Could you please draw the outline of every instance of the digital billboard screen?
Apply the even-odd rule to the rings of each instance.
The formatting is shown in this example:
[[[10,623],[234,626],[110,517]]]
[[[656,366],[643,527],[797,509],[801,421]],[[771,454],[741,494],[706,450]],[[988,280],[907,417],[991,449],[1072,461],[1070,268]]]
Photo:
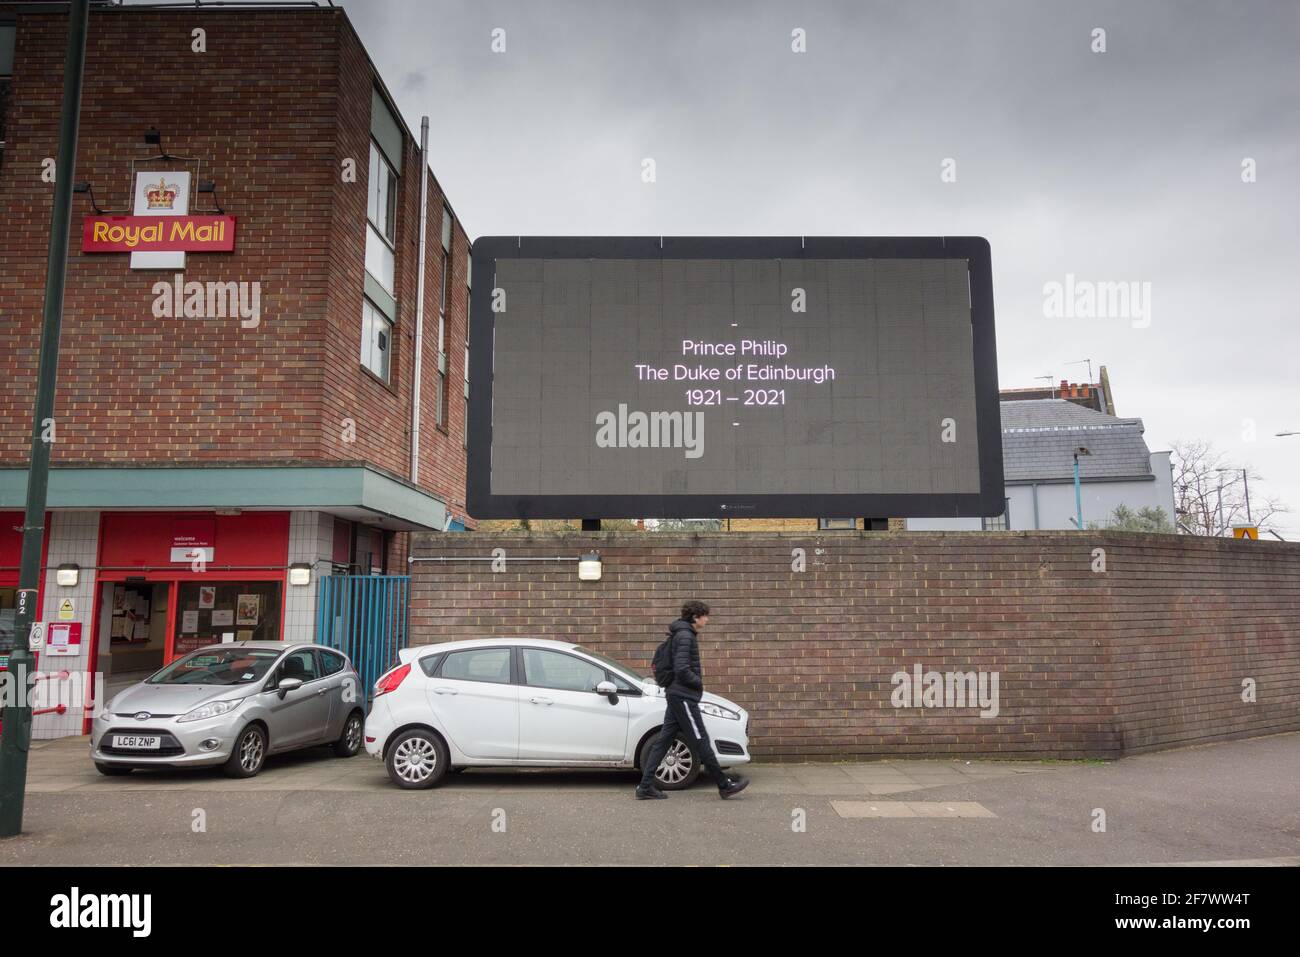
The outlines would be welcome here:
[[[607,238],[487,237],[474,243],[471,303],[468,511],[477,518],[748,517],[871,517],[999,514],[1004,508],[989,246],[980,238]]]

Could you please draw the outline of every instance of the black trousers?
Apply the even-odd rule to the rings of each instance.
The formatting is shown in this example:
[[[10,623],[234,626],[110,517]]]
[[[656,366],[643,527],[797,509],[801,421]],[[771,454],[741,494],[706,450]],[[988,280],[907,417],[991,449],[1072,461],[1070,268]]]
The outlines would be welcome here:
[[[668,694],[664,724],[658,736],[649,750],[648,758],[643,769],[642,786],[650,786],[654,781],[655,772],[679,732],[685,738],[695,755],[720,787],[728,783],[729,779],[719,764],[708,738],[697,702],[678,695]]]

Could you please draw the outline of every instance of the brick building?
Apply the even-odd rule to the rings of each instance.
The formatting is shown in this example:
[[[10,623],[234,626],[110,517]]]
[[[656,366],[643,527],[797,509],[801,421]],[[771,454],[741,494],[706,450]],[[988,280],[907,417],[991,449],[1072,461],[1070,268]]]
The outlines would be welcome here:
[[[313,636],[319,579],[332,573],[403,571],[411,531],[464,527],[466,348],[470,243],[344,12],[334,8],[192,9],[96,6],[90,15],[56,408],[41,618],[80,625],[81,641],[59,666],[113,675],[151,668],[191,647],[228,636],[301,640]],[[0,229],[0,642],[12,638],[12,611],[37,361],[67,27],[64,10],[0,3]],[[82,219],[183,215],[226,222],[234,238],[231,250],[87,252]],[[81,732],[82,708],[38,720],[36,736]],[[421,175],[427,192],[423,292],[420,297]]]

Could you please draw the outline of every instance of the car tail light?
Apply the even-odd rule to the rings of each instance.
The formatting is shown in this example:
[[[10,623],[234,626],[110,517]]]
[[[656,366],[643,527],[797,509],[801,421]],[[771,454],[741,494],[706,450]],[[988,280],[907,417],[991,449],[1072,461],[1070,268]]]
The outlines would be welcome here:
[[[375,686],[375,697],[395,691],[411,670],[410,664],[404,664],[381,676]]]

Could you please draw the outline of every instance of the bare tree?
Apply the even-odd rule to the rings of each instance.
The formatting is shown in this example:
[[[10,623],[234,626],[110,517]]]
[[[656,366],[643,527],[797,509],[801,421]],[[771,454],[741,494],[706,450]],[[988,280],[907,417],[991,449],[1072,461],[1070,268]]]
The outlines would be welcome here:
[[[1247,465],[1244,479],[1239,467],[1207,440],[1179,440],[1171,444],[1175,506],[1178,526],[1184,533],[1209,536],[1229,536],[1234,525],[1248,525],[1248,516],[1257,527],[1266,528],[1271,517],[1289,511],[1283,503],[1267,495],[1259,483],[1263,477]],[[1247,506],[1247,482],[1256,484],[1250,488],[1249,510]]]

